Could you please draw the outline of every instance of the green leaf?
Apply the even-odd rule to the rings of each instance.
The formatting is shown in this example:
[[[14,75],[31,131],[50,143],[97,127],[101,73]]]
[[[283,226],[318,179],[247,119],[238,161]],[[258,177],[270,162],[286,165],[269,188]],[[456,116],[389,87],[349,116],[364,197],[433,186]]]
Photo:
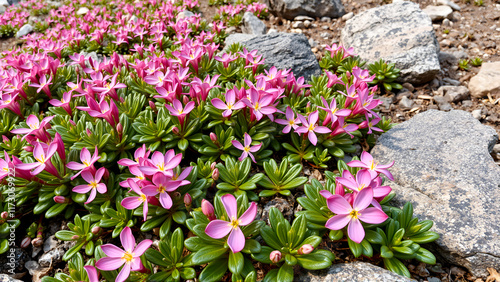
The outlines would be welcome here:
[[[385,244],[384,239],[378,232],[371,230],[367,230],[365,234],[365,240],[373,244],[377,244],[381,245]]]
[[[238,253],[234,253],[231,251],[230,253],[229,251],[228,267],[230,271],[234,274],[240,274],[243,268],[244,263],[244,259],[243,255],[239,252]]]
[[[380,250],[381,254],[381,257],[388,259],[392,258],[393,257],[393,253],[387,246],[383,245],[383,247],[382,245]]]
[[[204,264],[212,261],[220,257],[226,253],[229,250],[220,246],[206,246],[194,253],[193,258],[193,263],[194,263],[198,265]]]
[[[296,265],[297,263],[297,258],[290,254],[286,254],[285,256],[285,260],[286,264],[291,265]]]
[[[395,258],[384,258],[384,264],[387,269],[393,272],[406,277],[411,278],[409,270],[406,267],[401,261]]]
[[[267,190],[263,190],[259,193],[259,197],[269,197],[274,195],[279,191]]]
[[[196,272],[193,268],[189,267],[183,267],[180,272],[180,276],[185,280],[194,279],[196,276]]]
[[[250,254],[253,253],[259,253],[261,250],[261,245],[256,240],[252,239],[248,239],[245,241],[245,245],[243,249],[242,248],[242,252]]]
[[[264,278],[263,282],[274,282],[278,281],[278,275],[279,269],[273,269],[269,271]]]
[[[159,252],[151,248],[145,252],[145,255],[148,261],[159,266],[165,267],[169,267],[171,265],[163,260],[164,256]]]
[[[180,224],[184,224],[185,221],[187,217],[185,212],[181,211],[176,211],[172,216],[173,220],[177,223]]]
[[[228,264],[226,259],[219,259],[213,261],[206,266],[200,274],[199,279],[200,281],[213,282],[220,281],[226,272],[228,268]]]
[[[178,141],[178,147],[181,151],[185,151],[187,148],[189,144],[189,141],[186,139],[182,139]]]
[[[278,272],[277,277],[277,281],[284,282],[293,282],[294,273],[293,271],[293,267],[285,263],[285,264],[282,265]]]
[[[329,235],[330,240],[335,241],[342,239],[344,235],[342,230],[330,230]]]
[[[427,264],[431,264],[432,265],[436,263],[436,258],[431,252],[426,249],[422,248],[421,248],[415,252],[415,259],[416,259]]]
[[[253,259],[266,264],[271,264],[272,262],[270,259],[270,254],[274,249],[270,247],[266,246],[262,246],[261,251],[262,252],[256,253],[252,253],[251,256]]]
[[[361,245],[362,244],[357,243],[353,241],[349,238],[348,239],[348,244],[351,251],[356,258],[360,256],[361,256],[363,249]]]
[[[281,249],[282,245],[275,233],[273,232],[272,228],[266,225],[261,229],[261,233],[260,233],[266,243],[270,246],[275,249]]]
[[[316,251],[309,254],[308,254],[297,256],[297,258],[299,265],[306,269],[313,270],[317,270],[326,268],[332,265],[332,262],[329,257],[326,256],[321,253],[317,253]]]
[[[431,231],[427,231],[416,235],[411,236],[410,238],[413,242],[421,244],[433,242],[439,238],[439,234],[435,232]]]

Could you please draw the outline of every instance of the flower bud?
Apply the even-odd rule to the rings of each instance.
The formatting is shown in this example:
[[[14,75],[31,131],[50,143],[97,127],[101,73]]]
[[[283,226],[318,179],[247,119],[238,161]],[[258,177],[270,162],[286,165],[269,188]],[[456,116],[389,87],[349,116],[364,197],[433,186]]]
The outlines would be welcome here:
[[[152,110],[156,112],[157,109],[155,103],[153,101],[149,101],[149,106],[150,106]]]
[[[63,196],[54,196],[53,198],[54,202],[58,203],[59,204],[66,204],[70,201],[68,199]]]
[[[192,198],[190,194],[188,193],[187,192],[184,196],[184,202],[186,206],[191,206],[192,202]]]
[[[10,141],[5,135],[2,135],[3,144],[4,143],[6,143]]]
[[[189,102],[189,98],[187,96],[183,96],[183,103],[186,104]]]
[[[73,240],[77,240],[81,237],[78,235],[74,235],[70,238]]]
[[[314,249],[314,247],[313,246],[309,244],[304,244],[306,245],[301,246],[298,251],[299,256],[300,255],[307,254],[311,253]]]
[[[215,181],[217,181],[219,177],[219,172],[218,168],[215,168],[212,173],[212,179]]]
[[[31,244],[35,247],[41,247],[43,244],[43,239],[38,237],[36,238],[34,238],[31,242]]]
[[[172,132],[175,134],[179,134],[180,131],[179,130],[177,127],[173,127],[175,128],[172,128]]]
[[[211,170],[213,171],[216,167],[216,162],[212,162],[210,166]]]
[[[98,226],[94,226],[91,230],[91,234],[92,232],[95,236],[96,235],[101,231],[101,228]]]
[[[276,250],[275,250],[270,253],[270,260],[274,263],[278,263],[282,258],[282,253],[280,251]]]
[[[211,132],[209,136],[210,136],[211,141],[215,143],[216,141],[217,143],[217,137],[215,133]]]
[[[69,120],[69,123],[73,125],[74,126],[76,126],[76,124],[73,120]]]
[[[20,245],[21,248],[27,248],[31,243],[31,238],[29,237],[25,237],[22,241]]]
[[[92,133],[87,127],[86,132],[89,137],[93,134]]]
[[[116,129],[119,135],[120,133],[120,136],[123,132],[123,125],[120,123],[118,123]]]
[[[2,219],[7,219],[8,217],[8,213],[9,212],[5,211],[0,214],[0,215]]]
[[[211,221],[216,219],[215,215],[215,211],[213,205],[209,202],[203,198],[201,206],[203,214]]]

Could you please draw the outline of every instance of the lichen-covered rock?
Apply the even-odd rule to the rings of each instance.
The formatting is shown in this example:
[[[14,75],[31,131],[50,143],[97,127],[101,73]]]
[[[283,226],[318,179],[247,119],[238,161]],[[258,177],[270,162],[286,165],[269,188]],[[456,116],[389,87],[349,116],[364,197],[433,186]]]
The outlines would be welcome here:
[[[280,69],[291,69],[296,77],[304,76],[306,81],[313,75],[319,75],[321,70],[315,56],[312,52],[308,41],[305,35],[301,34],[287,33],[271,33],[273,34],[261,35],[237,34],[232,34],[225,39],[226,46],[236,43],[240,43],[246,46],[247,50],[258,50],[263,56],[268,67],[274,66]]]
[[[476,76],[472,77],[469,83],[469,88],[472,97],[481,98],[485,96],[489,93],[493,94],[492,95],[500,93],[500,62],[493,62],[491,63],[483,63],[479,72]]]
[[[248,12],[245,12],[243,18],[243,24],[242,31],[245,33],[250,34],[263,35],[267,33],[267,28],[265,24],[265,23],[252,13]]]
[[[436,241],[438,250],[435,255],[441,256],[452,263],[466,267],[476,276],[487,276],[486,267],[500,268],[500,173],[500,169],[489,154],[499,137],[493,128],[481,124],[467,112],[453,110],[449,112],[431,110],[417,115],[408,121],[396,126],[380,137],[372,151],[372,156],[383,164],[395,160],[395,165],[390,169],[397,183],[389,183],[396,193],[396,202],[401,205],[409,200],[413,203],[415,214],[422,219],[429,219],[435,222],[433,229],[442,236]]]
[[[353,281],[360,282],[382,281],[387,282],[401,282],[414,281],[372,264],[363,262],[355,262],[353,263],[348,263],[336,264],[327,269],[319,271],[306,271],[301,273],[294,281],[301,282],[349,282]]]
[[[314,18],[318,17],[319,18],[324,17],[337,18],[343,16],[345,13],[345,8],[340,0],[266,0],[266,4],[271,12],[286,19],[293,20],[297,16],[310,16]]]
[[[382,59],[395,64],[397,68],[401,69],[401,81],[419,84],[431,81],[440,70],[440,66],[438,57],[439,47],[430,18],[414,3],[403,1],[370,9],[355,16],[347,21],[341,35],[342,44],[347,47],[354,47],[355,52],[363,59],[372,62]]]

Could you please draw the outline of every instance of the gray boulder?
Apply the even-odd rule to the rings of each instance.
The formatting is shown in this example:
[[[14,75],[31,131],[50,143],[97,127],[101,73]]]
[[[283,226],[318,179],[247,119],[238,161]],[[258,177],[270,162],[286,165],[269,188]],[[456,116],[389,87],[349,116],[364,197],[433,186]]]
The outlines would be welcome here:
[[[245,12],[243,18],[243,22],[244,26],[242,28],[243,33],[261,35],[263,35],[267,33],[267,28],[264,22],[262,21],[256,16],[252,13],[248,12]]]
[[[479,72],[476,76],[472,77],[469,83],[469,88],[472,97],[477,98],[481,98],[485,96],[489,93],[493,95],[500,93],[500,62],[492,62],[490,63],[483,63]]]
[[[348,263],[336,264],[327,269],[319,271],[304,271],[293,281],[302,282],[352,282],[350,281],[365,282],[381,281],[388,282],[401,282],[414,281],[382,268],[365,262],[356,262],[352,263]]]
[[[286,19],[293,20],[297,16],[303,15],[304,16],[309,16],[314,18],[318,17],[319,18],[323,17],[338,18],[345,14],[345,8],[340,0],[266,0],[266,4],[271,12]]]
[[[431,81],[440,70],[438,55],[439,45],[434,32],[430,18],[415,3],[403,1],[370,9],[355,16],[347,22],[341,34],[341,43],[347,47],[354,47],[354,51],[359,54],[361,58],[370,62],[377,61],[381,58],[389,62],[395,63],[396,67],[401,69],[401,81],[419,84]]]
[[[319,75],[321,70],[315,56],[312,52],[308,41],[305,35],[301,34],[287,33],[271,33],[273,34],[262,35],[232,34],[225,39],[226,47],[236,42],[246,46],[247,50],[258,50],[263,56],[268,67],[274,66],[279,69],[291,69],[296,77],[304,76],[306,81],[310,79],[311,75]]]
[[[492,127],[483,125],[467,112],[454,110],[447,112],[431,110],[417,115],[410,120],[396,126],[380,137],[372,151],[372,156],[383,164],[395,160],[395,165],[390,169],[396,182],[388,184],[396,191],[395,202],[400,205],[410,200],[413,204],[416,216],[422,219],[429,219],[435,222],[433,229],[442,236],[437,240],[435,254],[454,264],[466,267],[476,276],[487,277],[486,267],[500,269],[500,169],[489,155],[499,137]]]
[[[18,30],[16,34],[16,38],[19,38],[24,36],[32,32],[34,27],[29,24],[25,24]]]

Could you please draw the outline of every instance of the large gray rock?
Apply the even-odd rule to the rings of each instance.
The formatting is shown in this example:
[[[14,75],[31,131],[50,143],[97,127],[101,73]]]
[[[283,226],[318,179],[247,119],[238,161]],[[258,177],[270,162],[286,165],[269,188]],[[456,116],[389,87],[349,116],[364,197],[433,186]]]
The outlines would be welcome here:
[[[25,24],[18,30],[16,34],[16,38],[19,38],[24,36],[32,32],[34,27],[29,24]]]
[[[271,12],[286,19],[293,20],[297,16],[303,15],[304,16],[310,16],[314,18],[318,17],[319,18],[323,17],[338,18],[345,14],[345,8],[340,0],[266,0],[266,4]]]
[[[232,34],[225,39],[226,46],[236,43],[240,43],[246,46],[247,50],[258,50],[263,56],[268,67],[274,66],[280,69],[291,69],[296,77],[304,76],[306,81],[313,75],[319,75],[321,70],[315,56],[312,52],[308,41],[305,35],[301,34],[287,33],[274,33],[265,35]]]
[[[479,72],[476,76],[472,77],[469,83],[469,88],[472,97],[481,98],[485,96],[489,93],[493,95],[500,93],[500,62],[494,62],[490,63],[483,63]]]
[[[433,229],[442,236],[436,242],[437,251],[435,253],[452,263],[466,267],[476,276],[487,277],[486,267],[500,269],[500,169],[489,155],[498,139],[496,131],[491,127],[483,125],[467,112],[454,110],[447,112],[431,110],[417,115],[408,121],[396,126],[380,137],[372,151],[372,156],[383,164],[395,160],[395,165],[390,169],[397,183],[388,183],[396,192],[396,202],[401,205],[408,200],[414,204],[415,214],[422,219],[429,219],[435,222]]]
[[[243,22],[244,26],[242,28],[243,33],[261,35],[263,35],[267,33],[267,28],[265,24],[265,23],[252,13],[248,12],[245,12],[243,18]]]
[[[431,81],[440,70],[438,55],[439,47],[430,18],[415,3],[403,1],[370,9],[353,17],[347,21],[341,35],[342,44],[347,47],[354,47],[354,51],[359,54],[361,58],[370,62],[377,61],[381,58],[389,62],[395,63],[397,68],[401,69],[401,81],[419,84]]]
[[[375,281],[394,282],[401,282],[414,281],[372,264],[363,262],[356,262],[352,263],[348,263],[336,264],[327,269],[319,271],[304,271],[293,281],[302,282],[350,282],[354,281],[359,282],[371,282]]]

